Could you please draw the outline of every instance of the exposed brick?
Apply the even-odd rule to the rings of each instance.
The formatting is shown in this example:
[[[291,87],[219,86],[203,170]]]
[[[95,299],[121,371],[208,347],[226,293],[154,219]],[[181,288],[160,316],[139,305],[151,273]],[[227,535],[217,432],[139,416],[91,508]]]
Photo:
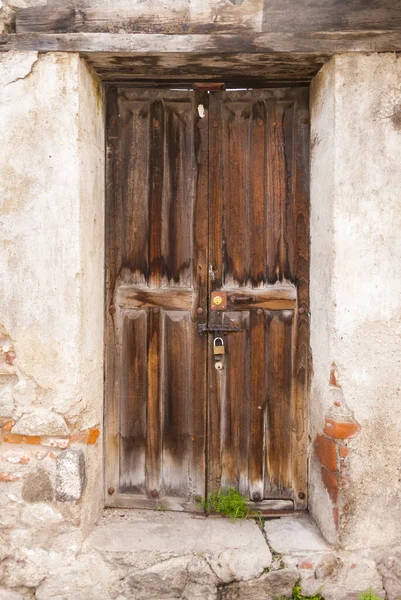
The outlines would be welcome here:
[[[346,458],[348,455],[348,448],[345,446],[340,446],[339,450],[340,458]]]
[[[335,421],[331,419],[325,418],[325,424],[324,433],[329,436],[335,439],[346,439],[350,438],[354,436],[359,432],[361,428],[359,424],[354,422]]]
[[[338,499],[338,475],[330,471],[323,467],[321,469],[321,474],[323,482],[328,492],[333,504],[336,504]]]
[[[335,527],[338,531],[339,523],[339,511],[338,507],[333,507],[332,511]]]
[[[336,387],[340,387],[337,380],[336,373],[336,367],[334,363],[331,367],[330,372],[329,380],[329,384]]]
[[[74,433],[70,438],[71,443],[86,443],[88,433],[86,432],[88,431],[81,431]]]
[[[310,561],[306,560],[302,562],[297,566],[301,569],[312,569],[314,568],[312,563]]]
[[[24,436],[17,434],[10,433],[6,433],[4,436],[4,442],[5,442],[13,444],[19,444],[23,443],[30,444],[40,444],[40,437],[38,436]]]
[[[94,427],[89,430],[87,438],[87,444],[95,444],[100,434],[100,432],[98,428],[96,427]]]
[[[93,427],[88,430],[82,431],[77,432],[72,435],[70,439],[72,443],[74,442],[90,444],[95,444],[100,434],[99,427]]]
[[[35,445],[39,445],[41,443],[41,439],[40,436],[23,436],[23,442],[27,444]]]
[[[20,435],[8,433],[5,435],[4,436],[4,442],[15,444],[20,444],[22,441],[22,436]]]
[[[14,350],[10,349],[5,355],[5,362],[10,365],[13,365],[16,355]]]
[[[321,464],[326,467],[331,471],[337,471],[337,457],[336,450],[337,446],[333,440],[323,435],[317,435],[315,442],[315,448],[317,456]]]
[[[12,420],[10,420],[6,422],[4,426],[4,431],[6,432],[10,432],[14,424],[14,421]]]
[[[0,472],[0,482],[14,482],[19,480],[20,479],[20,475],[14,473]]]

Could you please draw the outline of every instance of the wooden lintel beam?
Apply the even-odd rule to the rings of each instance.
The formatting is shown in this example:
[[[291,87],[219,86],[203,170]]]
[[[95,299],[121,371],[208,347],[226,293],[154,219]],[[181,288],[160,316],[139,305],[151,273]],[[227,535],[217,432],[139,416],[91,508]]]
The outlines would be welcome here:
[[[267,53],[290,54],[306,54],[313,56],[332,54],[342,52],[374,52],[401,51],[401,32],[397,30],[357,30],[353,31],[310,32],[247,34],[182,34],[178,35],[154,34],[75,33],[61,34],[41,34],[33,33],[0,35],[0,51],[18,50],[23,51],[31,50],[41,52],[61,51],[66,52],[124,54],[142,54],[155,55],[175,53],[198,55],[210,53],[220,54],[233,53],[263,54]]]

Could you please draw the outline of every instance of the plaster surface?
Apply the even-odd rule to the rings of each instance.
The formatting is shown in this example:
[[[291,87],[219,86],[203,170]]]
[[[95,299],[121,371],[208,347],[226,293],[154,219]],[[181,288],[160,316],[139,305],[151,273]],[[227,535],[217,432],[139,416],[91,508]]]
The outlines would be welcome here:
[[[104,107],[102,86],[78,54],[56,54],[39,55],[35,52],[10,52],[2,55],[0,63],[0,127],[2,142],[0,157],[1,206],[0,301],[0,511],[4,518],[4,536],[13,538],[11,527],[19,528],[21,511],[27,540],[35,537],[35,518],[29,528],[24,504],[48,502],[64,516],[58,531],[64,531],[78,526],[80,536],[96,518],[102,501],[102,479],[101,444],[99,436],[103,404],[103,309],[104,269]],[[79,464],[74,491],[67,494],[59,490],[65,463],[56,459],[68,447],[70,462]],[[57,523],[53,519],[52,536]]]
[[[399,161],[401,150],[401,61],[396,54],[347,54],[334,57],[320,72],[312,83],[311,98],[311,340],[313,359],[313,374],[310,415],[312,440],[323,431],[325,417],[336,421],[352,423],[359,431],[344,443],[349,456],[342,461],[339,477],[339,523],[336,531],[331,511],[332,501],[322,482],[320,467],[312,453],[310,483],[312,512],[326,537],[349,548],[396,545],[400,543],[399,513],[401,504],[400,466],[401,458],[401,413],[399,375],[401,358],[401,243],[399,234],[401,223]]]

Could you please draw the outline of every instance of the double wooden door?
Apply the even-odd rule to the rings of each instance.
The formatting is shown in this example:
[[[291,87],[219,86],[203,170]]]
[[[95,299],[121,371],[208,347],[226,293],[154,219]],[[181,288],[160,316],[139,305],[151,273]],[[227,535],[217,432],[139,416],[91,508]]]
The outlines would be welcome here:
[[[273,500],[287,500],[286,506],[306,507],[306,408],[309,348],[308,325],[308,122],[308,92],[307,88],[206,92],[199,91],[113,88],[109,92],[107,118],[107,333],[106,338],[105,473],[106,505],[196,510],[196,499],[221,488],[235,487],[261,508]],[[223,338],[224,356],[216,362],[212,347],[217,336]]]

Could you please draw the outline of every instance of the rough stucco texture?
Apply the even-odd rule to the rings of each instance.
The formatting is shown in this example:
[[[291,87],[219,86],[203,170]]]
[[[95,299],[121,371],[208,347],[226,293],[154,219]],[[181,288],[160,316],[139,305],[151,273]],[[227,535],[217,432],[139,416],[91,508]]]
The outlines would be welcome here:
[[[53,489],[59,476],[57,455],[69,445],[82,454],[81,506],[60,506],[66,519],[85,528],[85,523],[94,520],[101,498],[101,445],[98,439],[103,402],[104,172],[104,115],[102,87],[81,58],[75,54],[56,54],[38,55],[34,51],[4,54],[0,63],[0,128],[2,143],[0,158],[0,218],[2,230],[0,260],[0,424],[4,429],[0,451],[0,481],[7,481],[15,488],[0,493],[0,504],[4,514],[14,512],[18,524],[20,489],[27,477],[49,480]]]
[[[401,410],[400,395],[401,329],[401,185],[400,170],[401,142],[401,61],[395,54],[375,54],[368,56],[349,54],[334,57],[315,78],[311,92],[311,342],[314,368],[310,416],[312,439],[319,435],[320,463],[328,460],[322,453],[321,436],[324,429],[326,449],[331,439],[338,443],[333,425],[347,433],[338,448],[340,465],[333,478],[331,471],[320,465],[315,456],[311,456],[311,509],[325,535],[349,548],[396,545],[401,543],[399,520],[401,500],[400,466],[401,462]],[[338,528],[332,515],[332,506],[338,484]]]

